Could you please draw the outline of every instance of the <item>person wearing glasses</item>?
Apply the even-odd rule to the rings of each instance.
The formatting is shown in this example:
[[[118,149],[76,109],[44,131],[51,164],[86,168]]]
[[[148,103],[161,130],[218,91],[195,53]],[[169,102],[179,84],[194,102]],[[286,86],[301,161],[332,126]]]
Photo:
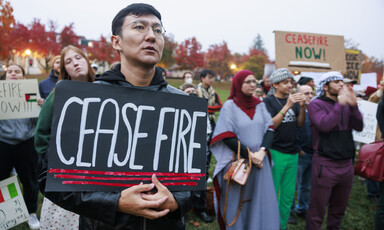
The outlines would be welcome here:
[[[191,209],[193,196],[191,191],[171,192],[153,175],[151,184],[141,184],[130,187],[120,192],[49,192],[45,194],[48,199],[70,211],[80,214],[80,229],[185,229],[183,218],[184,214]],[[123,8],[114,18],[112,24],[112,34],[111,39],[113,48],[120,54],[120,63],[110,70],[95,78],[95,83],[169,93],[186,95],[185,93],[169,85],[164,79],[160,70],[155,66],[161,59],[164,46],[164,36],[165,30],[161,21],[161,15],[153,6],[142,3],[136,3]]]
[[[299,155],[297,171],[297,183],[296,181],[297,199],[298,201],[295,207],[295,198],[293,201],[290,216],[288,220],[288,224],[297,224],[294,214],[295,208],[297,216],[305,219],[306,213],[308,209],[311,186],[312,166],[312,158],[314,151],[312,145],[312,137],[310,127],[310,122],[307,110],[305,112],[306,119],[303,127],[297,129],[297,137],[298,141]],[[314,95],[313,90],[310,85],[302,85],[298,87],[298,92],[304,95],[306,106],[310,103]]]
[[[263,100],[266,96],[264,92],[263,87],[261,85],[257,85],[254,93],[253,96],[259,99],[259,100]]]
[[[256,85],[256,79],[253,73],[248,70],[241,70],[234,77],[229,98],[224,104],[218,119],[211,143],[211,150],[217,160],[217,163],[214,171],[215,203],[215,208],[220,229],[279,229],[279,213],[276,195],[274,191],[274,187],[271,170],[270,157],[267,153],[273,141],[273,122],[270,114],[267,109],[265,104],[253,96]],[[231,165],[233,153],[238,151],[239,140],[240,142],[240,153],[242,158],[249,159],[249,154],[251,155],[252,167],[246,184],[243,186],[234,182],[227,183],[224,176]]]

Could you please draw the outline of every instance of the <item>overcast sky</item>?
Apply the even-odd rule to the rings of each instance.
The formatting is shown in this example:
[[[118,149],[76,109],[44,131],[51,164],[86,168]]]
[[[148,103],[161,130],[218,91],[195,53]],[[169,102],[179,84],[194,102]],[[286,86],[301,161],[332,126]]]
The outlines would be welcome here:
[[[384,60],[384,0],[324,0],[320,1],[310,0],[239,0],[235,1],[223,0],[195,0],[191,1],[177,0],[145,0],[140,1],[151,4],[160,11],[167,34],[173,34],[175,40],[179,43],[190,37],[195,36],[202,45],[205,52],[210,45],[226,41],[231,51],[241,53],[247,52],[253,40],[259,33],[262,37],[271,59],[275,58],[274,30],[317,33],[335,35],[343,35],[345,39],[350,39],[359,44],[359,48],[369,56],[374,56]],[[101,34],[109,37],[111,33],[111,21],[118,11],[129,4],[138,1],[103,0],[11,0],[11,4],[14,9],[15,19],[25,24],[29,24],[33,18],[40,18],[42,23],[47,24],[49,20],[55,21],[61,30],[66,25],[73,22],[75,27],[75,32],[90,39],[98,39]]]

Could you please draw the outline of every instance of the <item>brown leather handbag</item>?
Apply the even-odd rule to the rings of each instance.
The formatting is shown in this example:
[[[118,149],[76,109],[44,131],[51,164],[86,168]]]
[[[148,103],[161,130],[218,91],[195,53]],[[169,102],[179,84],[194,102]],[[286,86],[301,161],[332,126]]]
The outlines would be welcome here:
[[[250,150],[247,147],[248,153],[248,162],[246,162],[244,158],[240,158],[240,151],[241,147],[239,139],[238,141],[238,142],[237,160],[235,162],[235,152],[233,153],[232,162],[231,166],[230,167],[227,171],[224,176],[224,179],[227,180],[226,193],[224,208],[223,213],[223,220],[225,224],[229,226],[233,226],[236,222],[240,213],[242,206],[243,203],[249,201],[250,199],[243,200],[243,191],[244,185],[245,185],[249,175],[252,167],[251,156]],[[227,203],[228,201],[229,185],[231,181],[232,181],[241,185],[240,200],[236,214],[234,219],[231,223],[227,224],[226,215]]]
[[[240,149],[241,145],[239,139],[238,141],[238,142],[237,160],[235,162],[235,152],[233,153],[232,162],[231,166],[230,167],[227,171],[224,176],[224,180],[232,180],[237,183],[241,185],[245,185],[246,182],[250,173],[252,166],[250,151],[247,146],[248,154],[248,162],[246,162],[244,158],[240,158]]]

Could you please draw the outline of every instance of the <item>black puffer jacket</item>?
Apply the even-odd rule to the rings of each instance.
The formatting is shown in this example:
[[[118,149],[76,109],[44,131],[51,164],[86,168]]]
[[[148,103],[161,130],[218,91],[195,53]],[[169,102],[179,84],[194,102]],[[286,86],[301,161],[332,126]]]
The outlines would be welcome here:
[[[120,196],[120,192],[48,192],[43,194],[49,199],[63,208],[81,215],[80,220],[80,229],[160,229],[165,229],[169,230],[178,229],[185,229],[183,216],[191,209],[193,196],[192,192],[174,192],[172,193],[179,205],[179,209],[161,218],[155,220],[151,220],[140,217],[118,212],[117,207]],[[120,65],[118,65],[112,70],[108,71],[101,75],[96,77],[96,83],[118,85],[125,87],[136,87],[126,81],[124,76],[120,71]],[[161,72],[156,68],[155,75],[149,87],[141,87],[141,89],[179,94],[186,94],[181,91],[169,85],[163,78]],[[41,174],[39,179],[41,192],[45,190],[46,169],[47,161],[44,161],[45,168]]]

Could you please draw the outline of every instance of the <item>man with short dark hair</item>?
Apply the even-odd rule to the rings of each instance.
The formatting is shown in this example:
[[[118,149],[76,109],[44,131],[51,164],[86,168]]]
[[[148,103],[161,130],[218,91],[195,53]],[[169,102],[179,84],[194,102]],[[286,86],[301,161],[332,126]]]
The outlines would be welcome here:
[[[212,86],[214,79],[214,72],[210,70],[206,69],[200,73],[200,78],[201,82],[197,85],[197,96],[208,100],[208,109],[209,117],[211,124],[213,130],[215,127],[215,112],[217,112],[221,110],[222,104],[218,94],[217,94]]]
[[[313,100],[308,107],[308,111],[311,122],[311,129],[313,137],[313,147],[315,151],[312,161],[312,185],[310,198],[310,202],[307,214],[306,230],[315,230],[320,229],[326,212],[326,207],[328,204],[327,229],[339,229],[347,206],[349,197],[352,187],[354,171],[353,162],[355,154],[355,147],[352,134],[352,129],[360,132],[363,128],[363,123],[362,116],[357,106],[356,96],[352,89],[344,86],[343,81],[343,76],[338,72],[327,72],[320,78],[317,90],[318,97]]]
[[[190,210],[192,205],[192,195],[191,191],[177,192],[171,192],[163,185],[159,181],[156,176],[152,176],[152,184],[140,184],[126,189],[120,192],[49,192],[45,194],[50,200],[68,210],[80,214],[80,229],[94,229],[97,225],[97,229],[185,229],[185,224],[183,218],[186,212]],[[104,73],[96,79],[97,83],[132,88],[178,94],[186,94],[169,85],[164,79],[160,70],[154,66],[161,60],[164,44],[164,30],[161,20],[161,15],[152,5],[141,4],[132,4],[121,10],[114,18],[112,24],[112,35],[111,39],[113,48],[119,52],[121,65],[117,65],[111,70]]]
[[[215,127],[215,113],[221,110],[222,104],[218,94],[217,94],[212,86],[214,79],[214,72],[210,70],[206,69],[200,73],[200,78],[201,82],[197,86],[197,97],[204,98],[208,100],[208,106],[209,120],[212,131],[208,138],[207,143],[207,147],[211,139],[211,136]],[[205,222],[212,222],[212,218],[206,213],[206,206],[207,208],[206,199],[206,190],[200,192],[200,197],[194,204],[194,209],[197,215]],[[207,153],[207,168],[209,168],[212,153],[208,147]],[[207,180],[209,175],[207,170]]]
[[[289,216],[295,192],[295,188],[297,172],[298,156],[298,144],[296,132],[298,127],[303,127],[305,120],[305,111],[306,107],[304,98],[301,93],[291,94],[293,78],[293,76],[287,68],[280,68],[273,72],[270,79],[272,85],[267,97],[263,101],[271,115],[274,125],[275,130],[273,143],[270,150],[274,164],[272,168],[272,174],[276,192],[278,199],[281,229],[286,229]]]

